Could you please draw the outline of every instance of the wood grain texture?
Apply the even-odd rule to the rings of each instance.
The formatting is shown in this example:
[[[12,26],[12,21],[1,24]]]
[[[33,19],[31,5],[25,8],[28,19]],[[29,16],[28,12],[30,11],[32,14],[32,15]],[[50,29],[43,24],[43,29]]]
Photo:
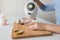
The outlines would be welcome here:
[[[29,30],[27,26],[25,25],[23,25],[15,23],[14,22],[11,35],[12,39],[24,38],[33,37],[44,36],[48,36],[52,34],[51,32],[47,31],[33,31]],[[14,31],[16,30],[23,30],[23,34],[19,35],[17,35]]]

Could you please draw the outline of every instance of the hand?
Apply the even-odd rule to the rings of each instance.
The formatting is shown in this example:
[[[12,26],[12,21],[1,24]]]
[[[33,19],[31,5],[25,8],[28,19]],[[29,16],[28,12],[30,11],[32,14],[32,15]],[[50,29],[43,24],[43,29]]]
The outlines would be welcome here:
[[[21,22],[24,23],[30,23],[32,20],[28,18],[21,18]]]
[[[28,26],[29,29],[32,30],[45,30],[45,25],[43,24],[38,23],[34,22],[33,23],[29,23]]]
[[[57,25],[47,24],[35,23],[28,23],[29,26],[27,27],[31,30],[40,30],[44,31],[44,30],[56,33],[60,34],[60,26]]]

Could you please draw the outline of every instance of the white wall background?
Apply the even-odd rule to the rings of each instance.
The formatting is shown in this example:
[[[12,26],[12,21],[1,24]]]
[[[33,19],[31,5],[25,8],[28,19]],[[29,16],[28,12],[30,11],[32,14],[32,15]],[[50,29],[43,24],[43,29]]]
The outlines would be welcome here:
[[[0,1],[0,14],[1,12],[1,0]]]
[[[7,17],[20,17],[20,16],[24,16],[26,14],[24,13],[24,6],[26,2],[28,2],[29,0],[0,0],[0,4],[1,4],[0,11],[3,12],[4,14],[7,15]],[[55,13],[54,12],[43,12],[42,10],[39,9],[38,14],[37,16],[39,16],[41,18],[45,19],[45,20],[48,20],[48,21],[55,23],[55,17],[54,16],[55,16]],[[43,3],[47,3],[48,2],[48,3],[51,2],[52,0],[41,0]],[[2,8],[1,8],[2,7]]]

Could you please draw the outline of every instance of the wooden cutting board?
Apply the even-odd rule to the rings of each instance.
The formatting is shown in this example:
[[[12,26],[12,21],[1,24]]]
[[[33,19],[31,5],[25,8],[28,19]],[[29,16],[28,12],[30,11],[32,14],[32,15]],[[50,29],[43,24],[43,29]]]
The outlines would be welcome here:
[[[47,31],[33,31],[29,30],[27,26],[25,25],[23,25],[15,23],[13,25],[12,32],[12,36],[11,34],[12,39],[25,38],[31,37],[44,36],[48,36],[52,34],[51,32]],[[23,30],[23,34],[19,35],[17,35],[14,31],[18,29],[19,30]]]

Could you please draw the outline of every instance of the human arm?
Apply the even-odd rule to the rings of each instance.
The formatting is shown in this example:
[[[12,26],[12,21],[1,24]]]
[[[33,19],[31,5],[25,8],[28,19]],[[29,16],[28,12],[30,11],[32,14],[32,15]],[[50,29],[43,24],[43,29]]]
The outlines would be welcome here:
[[[41,2],[38,0],[34,0],[35,3],[36,1],[36,3],[39,7],[41,9],[44,11],[51,11],[55,10],[55,8],[54,5],[55,7],[54,2],[52,2],[48,4],[46,4],[46,5]]]
[[[60,26],[57,25],[47,24],[35,23],[31,23],[29,27],[30,30],[40,30],[45,31],[43,30],[50,31],[55,33],[59,33],[60,35]]]
[[[45,28],[45,30],[47,30],[55,33],[59,33],[60,35],[60,26],[56,25],[47,25]]]

